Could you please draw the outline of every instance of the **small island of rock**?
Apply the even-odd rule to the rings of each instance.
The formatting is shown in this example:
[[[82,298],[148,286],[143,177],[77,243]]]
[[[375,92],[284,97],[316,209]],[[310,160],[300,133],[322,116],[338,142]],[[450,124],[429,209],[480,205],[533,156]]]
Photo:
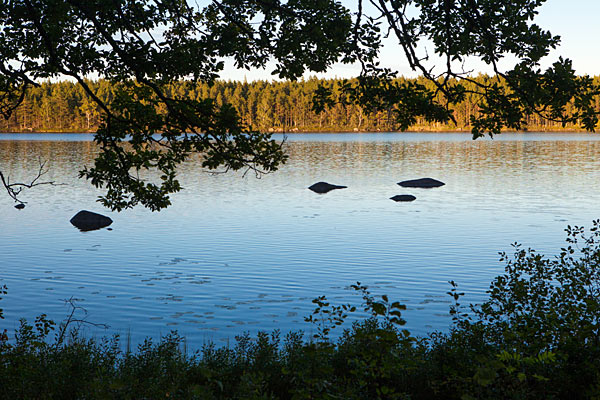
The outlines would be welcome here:
[[[82,210],[72,217],[70,221],[73,226],[77,227],[81,231],[88,231],[95,230],[103,228],[112,224],[112,219],[103,215],[88,211]]]
[[[440,187],[446,184],[435,179],[429,178],[422,178],[420,179],[408,180],[400,182],[397,184],[403,187],[416,188],[431,188]]]
[[[406,194],[402,194],[404,195],[396,195],[390,198],[390,199],[395,201],[398,202],[410,202],[416,200],[416,197],[412,195]]]
[[[335,189],[344,189],[348,187],[346,186],[342,186],[330,184],[326,182],[319,182],[314,184],[307,188],[315,192],[321,194],[323,194]]]

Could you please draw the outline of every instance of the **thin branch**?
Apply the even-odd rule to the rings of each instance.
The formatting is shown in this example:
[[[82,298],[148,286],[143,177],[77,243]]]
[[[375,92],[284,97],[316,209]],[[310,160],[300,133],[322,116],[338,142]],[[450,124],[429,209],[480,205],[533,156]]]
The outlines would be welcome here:
[[[19,199],[19,196],[23,189],[30,189],[37,186],[46,185],[50,185],[54,186],[65,185],[51,181],[39,181],[41,177],[47,173],[48,169],[45,167],[46,163],[45,161],[39,160],[40,165],[37,174],[34,178],[30,183],[17,182],[13,183],[10,182],[10,177],[4,175],[2,171],[0,171],[0,179],[9,196],[18,204],[17,208],[23,208],[26,202]]]
[[[82,325],[91,326],[104,329],[108,329],[110,327],[106,324],[98,323],[87,321],[88,312],[84,307],[77,305],[76,300],[73,296],[68,299],[63,300],[65,304],[71,307],[71,311],[65,320],[61,322],[57,336],[56,346],[59,347],[63,343],[65,335],[69,331],[69,327],[74,324],[76,324],[75,332],[78,332]],[[76,318],[75,314],[79,311],[83,313],[83,318]]]

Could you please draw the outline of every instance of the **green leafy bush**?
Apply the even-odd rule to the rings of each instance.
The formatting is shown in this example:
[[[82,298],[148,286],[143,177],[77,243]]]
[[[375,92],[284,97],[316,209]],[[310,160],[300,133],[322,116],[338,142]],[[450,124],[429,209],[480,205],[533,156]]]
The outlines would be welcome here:
[[[354,305],[332,305],[324,295],[314,300],[315,310],[306,320],[315,324],[316,333],[307,339],[302,332],[290,332],[282,339],[279,332],[239,335],[232,347],[218,347],[209,343],[193,354],[185,352],[183,339],[173,332],[157,343],[147,340],[134,351],[122,351],[119,337],[97,341],[85,339],[79,332],[73,313],[58,327],[43,314],[31,325],[24,321],[11,340],[0,340],[0,398],[21,399],[300,399],[600,399],[600,221],[595,221],[588,234],[580,227],[567,227],[567,245],[555,258],[548,258],[531,249],[525,250],[517,244],[512,257],[501,253],[501,260],[506,263],[505,272],[491,282],[488,300],[479,305],[463,306],[457,284],[452,282],[448,293],[455,300],[450,309],[454,324],[448,332],[435,332],[425,337],[415,338],[404,328],[403,305],[389,300],[387,296],[376,297],[361,283],[352,286],[362,297],[366,317],[347,326],[348,316],[358,310]],[[335,328],[344,329],[335,340],[330,336]]]

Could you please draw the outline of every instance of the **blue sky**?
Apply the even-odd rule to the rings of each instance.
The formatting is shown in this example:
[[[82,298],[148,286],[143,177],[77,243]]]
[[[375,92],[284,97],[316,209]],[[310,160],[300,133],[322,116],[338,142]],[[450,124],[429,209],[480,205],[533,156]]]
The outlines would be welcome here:
[[[600,75],[600,0],[549,0],[540,8],[540,12],[536,21],[540,26],[550,30],[553,34],[561,36],[561,47],[549,57],[555,59],[560,55],[572,59],[575,69],[582,74]]]
[[[548,56],[542,66],[549,66],[561,56],[572,59],[575,70],[581,74],[600,75],[600,0],[548,0],[539,9],[539,14],[535,21],[543,28],[549,30],[555,35],[561,35],[561,44],[559,48]],[[393,69],[406,76],[412,76],[416,75],[408,67],[398,48],[390,41],[385,47],[381,55],[381,63]],[[241,80],[272,79],[269,71],[244,71],[236,70],[229,64],[222,78],[226,79]],[[349,77],[356,76],[359,72],[358,66],[338,64],[334,66],[326,73],[317,75],[321,77]],[[472,61],[468,69],[473,69],[477,72],[486,72],[485,65],[479,62]],[[344,5],[352,9],[355,2],[350,0],[343,0]],[[504,64],[505,68],[509,68],[512,64],[508,59]]]

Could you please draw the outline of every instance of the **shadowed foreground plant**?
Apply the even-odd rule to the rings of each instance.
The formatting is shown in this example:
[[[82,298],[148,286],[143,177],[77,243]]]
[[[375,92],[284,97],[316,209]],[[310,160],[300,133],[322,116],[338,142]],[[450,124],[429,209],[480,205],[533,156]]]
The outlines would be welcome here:
[[[514,256],[500,255],[506,265],[505,272],[491,283],[487,300],[479,305],[461,306],[462,294],[453,280],[448,294],[455,300],[449,309],[454,322],[449,332],[434,332],[424,337],[413,337],[404,327],[402,312],[406,307],[383,296],[375,298],[360,282],[351,286],[362,298],[363,318],[347,326],[349,315],[361,308],[350,304],[333,306],[324,295],[314,300],[315,310],[306,320],[314,324],[317,332],[307,339],[302,332],[290,332],[281,340],[279,330],[270,334],[261,332],[254,339],[248,334],[237,336],[235,346],[221,348],[209,343],[191,355],[184,349],[182,338],[174,332],[155,343],[148,339],[134,351],[122,352],[118,336],[100,341],[84,339],[77,328],[62,334],[60,325],[54,342],[50,337],[56,325],[42,314],[32,326],[23,320],[13,339],[0,342],[0,398],[121,399],[234,399],[565,399],[600,399],[600,333],[600,221],[594,221],[589,233],[578,227],[567,227],[568,244],[556,258],[547,258],[530,249],[524,250],[516,244]],[[330,336],[336,326],[343,330],[336,339]]]

